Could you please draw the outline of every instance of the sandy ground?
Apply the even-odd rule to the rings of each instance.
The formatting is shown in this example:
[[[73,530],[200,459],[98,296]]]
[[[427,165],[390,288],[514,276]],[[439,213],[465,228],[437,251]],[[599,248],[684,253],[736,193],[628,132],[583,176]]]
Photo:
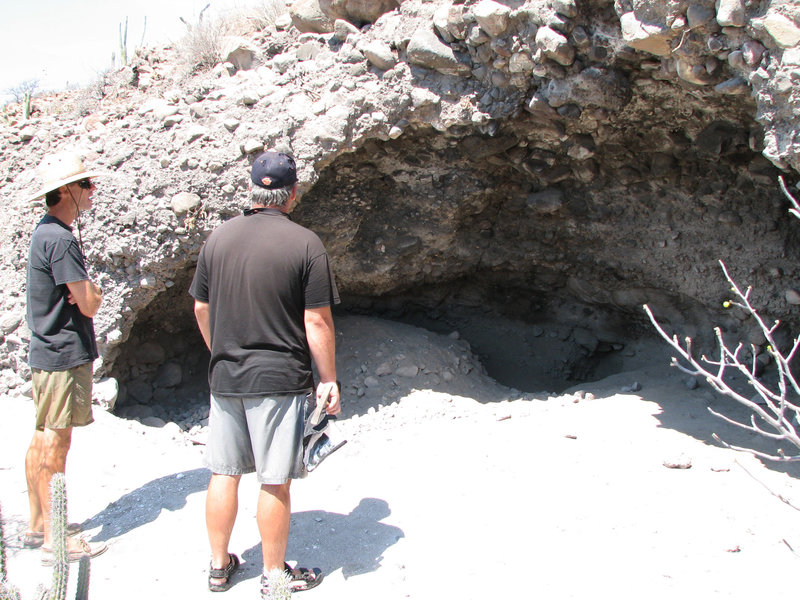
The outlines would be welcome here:
[[[307,478],[294,484],[292,528],[287,560],[324,570],[325,582],[302,598],[360,599],[507,598],[795,598],[800,538],[800,513],[786,502],[800,506],[799,468],[778,466],[720,447],[711,437],[713,431],[731,442],[769,449],[769,443],[737,431],[706,412],[709,405],[741,417],[744,413],[702,386],[691,391],[661,357],[649,367],[619,374],[557,395],[520,393],[494,384],[476,371],[458,376],[451,384],[457,394],[385,379],[383,388],[353,399],[341,424],[350,442]],[[82,522],[89,539],[106,541],[111,549],[91,563],[91,599],[257,598],[261,555],[254,515],[257,484],[251,475],[242,480],[239,517],[230,548],[245,561],[232,589],[222,596],[206,590],[206,571],[209,558],[204,521],[204,493],[209,474],[201,465],[203,446],[192,444],[173,426],[156,429],[97,410],[95,425],[75,431],[67,472],[70,519]],[[0,434],[0,493],[8,542],[10,580],[30,599],[38,583],[48,583],[51,571],[39,564],[39,551],[19,550],[15,535],[26,526],[27,502],[22,464],[30,435],[33,409],[29,399],[4,397]],[[408,327],[361,319],[341,324],[339,372],[343,380],[382,357],[381,341],[392,340],[391,352],[431,364],[452,340]],[[635,381],[642,385],[636,393],[620,392]]]

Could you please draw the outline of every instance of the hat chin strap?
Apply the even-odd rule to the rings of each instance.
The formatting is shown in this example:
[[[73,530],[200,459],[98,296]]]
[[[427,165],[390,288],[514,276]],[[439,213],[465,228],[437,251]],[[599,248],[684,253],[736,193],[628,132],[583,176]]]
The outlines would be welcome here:
[[[78,203],[75,199],[70,188],[66,185],[66,189],[70,196],[76,209],[76,213],[75,220],[76,226],[78,233],[78,239],[81,253],[85,255],[82,240],[81,228],[80,223],[80,215],[81,211]]]

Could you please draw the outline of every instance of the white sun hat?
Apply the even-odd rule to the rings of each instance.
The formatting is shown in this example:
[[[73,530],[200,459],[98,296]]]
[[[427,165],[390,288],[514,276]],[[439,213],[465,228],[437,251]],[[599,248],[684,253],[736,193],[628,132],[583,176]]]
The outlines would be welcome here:
[[[39,165],[38,172],[43,184],[41,189],[29,198],[31,202],[36,201],[48,193],[70,183],[83,179],[106,175],[107,173],[96,170],[86,170],[82,160],[77,153],[65,151],[46,156]]]

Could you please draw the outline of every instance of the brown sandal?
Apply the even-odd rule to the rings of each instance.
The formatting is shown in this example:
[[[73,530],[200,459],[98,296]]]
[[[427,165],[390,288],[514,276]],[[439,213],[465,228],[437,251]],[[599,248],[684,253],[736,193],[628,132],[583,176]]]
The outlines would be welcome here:
[[[232,586],[231,577],[237,570],[240,564],[239,558],[235,554],[229,553],[229,564],[225,568],[215,569],[211,565],[209,569],[208,584],[209,590],[213,592],[221,592],[226,591]],[[212,583],[211,579],[220,579],[225,581],[222,583]]]
[[[23,548],[30,549],[35,549],[41,547],[44,541],[44,532],[27,531],[20,535],[20,541]],[[82,532],[82,526],[78,523],[69,523],[67,526],[66,533],[68,537],[74,536]]]

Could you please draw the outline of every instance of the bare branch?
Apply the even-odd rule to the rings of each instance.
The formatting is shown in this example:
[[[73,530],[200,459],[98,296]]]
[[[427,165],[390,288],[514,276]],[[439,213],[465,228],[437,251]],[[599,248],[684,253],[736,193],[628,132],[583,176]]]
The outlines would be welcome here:
[[[800,218],[800,203],[792,196],[787,187],[782,175],[778,177],[781,189],[787,198],[794,207],[788,211],[795,217]]]
[[[715,434],[713,434],[713,438],[719,443],[725,447],[734,450],[751,454],[764,459],[776,462],[795,462],[800,461],[800,455],[796,456],[788,457],[784,455],[776,456],[765,453],[748,448],[729,444],[721,439]]]
[[[785,359],[777,348],[763,320],[758,319],[766,338],[772,342],[770,351],[774,357],[779,372],[777,393],[756,376],[756,359],[750,369],[742,363],[740,356],[744,344],[739,343],[734,350],[729,349],[720,328],[714,328],[719,349],[719,360],[710,360],[704,356],[698,360],[693,356],[691,338],[686,338],[683,346],[676,335],[670,336],[657,321],[649,306],[645,305],[644,309],[657,331],[689,366],[683,366],[674,356],[671,363],[684,373],[703,377],[714,390],[733,399],[751,412],[750,424],[739,422],[708,408],[712,414],[737,427],[777,441],[787,441],[800,449],[800,437],[787,414],[788,409],[796,419],[799,411],[796,406],[787,400],[787,387],[784,382],[790,378],[794,381]],[[747,382],[764,402],[764,406],[733,389],[724,378],[728,367],[747,376]],[[747,299],[750,289],[744,292],[730,279],[723,263],[720,263],[743,307],[752,314],[756,312]],[[763,458],[783,462],[800,460],[800,456],[787,457],[780,452],[776,455],[750,451]],[[738,450],[750,450],[732,446],[719,440],[726,446]],[[774,432],[763,427],[770,427]]]

